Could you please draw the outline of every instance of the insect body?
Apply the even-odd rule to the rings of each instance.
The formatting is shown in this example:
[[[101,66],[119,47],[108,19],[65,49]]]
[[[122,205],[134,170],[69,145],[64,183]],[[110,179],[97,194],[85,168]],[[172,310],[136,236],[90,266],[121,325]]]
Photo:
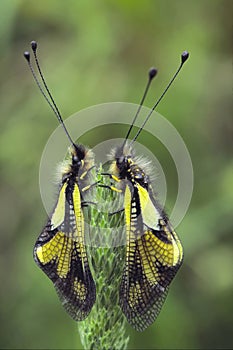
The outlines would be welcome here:
[[[183,257],[183,249],[178,237],[171,225],[168,218],[158,202],[153,190],[149,175],[148,165],[145,165],[142,160],[135,157],[133,149],[133,143],[139,135],[147,121],[177,75],[183,64],[188,59],[188,53],[184,52],[181,57],[181,64],[178,70],[161,96],[150,112],[131,143],[129,144],[127,140],[133,125],[137,117],[143,102],[150,83],[156,73],[150,70],[148,83],[143,97],[138,110],[131,126],[127,134],[126,139],[122,145],[113,150],[111,155],[112,163],[110,169],[111,177],[119,183],[124,196],[124,208],[126,239],[126,250],[125,265],[121,282],[119,299],[122,310],[130,324],[138,331],[142,331],[152,324],[158,315],[165,300],[168,290],[170,284],[182,263]],[[119,189],[112,186],[110,188],[119,192]]]
[[[71,143],[69,150],[69,158],[61,164],[60,171],[61,176],[59,192],[56,204],[47,224],[38,238],[35,244],[34,251],[34,258],[39,267],[43,270],[53,283],[63,305],[72,318],[77,321],[84,320],[91,310],[96,298],[96,289],[89,266],[86,248],[86,234],[84,222],[84,215],[83,208],[89,203],[84,199],[85,194],[94,184],[90,184],[90,176],[91,170],[94,166],[94,159],[91,150],[83,146],[73,142],[65,126],[60,113],[54,101],[46,84],[39,65],[36,53],[37,46],[36,42],[32,42],[31,44],[38,70],[46,91],[44,91],[37,78],[30,62],[30,55],[28,51],[24,53],[35,80],[40,90],[57,117],[69,139]]]
[[[125,266],[120,287],[120,305],[128,321],[136,330],[141,331],[153,323],[159,312],[166,297],[169,285],[177,272],[182,262],[183,254],[182,246],[167,217],[155,197],[151,184],[150,179],[142,165],[133,156],[131,147],[125,145],[123,150],[121,146],[115,150],[115,159],[111,167],[111,171],[115,178],[122,183],[124,190],[124,205],[126,232],[126,253]]]
[[[52,215],[36,242],[34,249],[34,258],[39,267],[44,271],[54,284],[54,285],[63,305],[72,318],[78,321],[83,320],[89,313],[95,301],[95,286],[89,266],[85,243],[85,238],[83,208],[86,204],[83,195],[90,187],[90,185],[86,185],[89,171],[93,165],[93,161],[91,151],[79,145],[71,146],[70,155],[72,160],[65,165],[62,176],[58,199]]]

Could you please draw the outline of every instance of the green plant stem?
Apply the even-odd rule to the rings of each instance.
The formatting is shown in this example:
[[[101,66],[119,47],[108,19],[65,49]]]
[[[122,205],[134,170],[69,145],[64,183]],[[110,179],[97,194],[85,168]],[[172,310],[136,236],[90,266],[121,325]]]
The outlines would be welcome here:
[[[83,321],[78,323],[78,328],[80,336],[84,349],[88,349],[107,350],[111,349],[122,350],[127,348],[129,338],[126,334],[126,320],[119,306],[119,287],[122,275],[124,265],[125,245],[118,245],[122,237],[122,230],[121,228],[123,220],[122,214],[116,214],[109,216],[109,211],[113,211],[119,208],[119,200],[113,198],[117,196],[109,189],[98,187],[96,191],[96,195],[98,206],[93,206],[90,210],[90,240],[91,244],[88,246],[89,260],[96,285],[96,302],[89,316]],[[98,179],[104,184],[109,184],[109,179],[105,176],[98,175]],[[103,203],[100,211],[100,203]]]

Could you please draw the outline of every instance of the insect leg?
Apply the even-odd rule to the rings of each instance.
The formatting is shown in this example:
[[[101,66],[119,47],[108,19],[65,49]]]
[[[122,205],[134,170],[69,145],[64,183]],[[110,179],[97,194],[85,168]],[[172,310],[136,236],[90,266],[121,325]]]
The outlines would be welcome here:
[[[116,192],[120,193],[124,192],[120,189],[115,188],[117,187],[106,185],[101,185],[103,184],[97,186],[105,188],[107,188],[111,190]]]
[[[82,192],[88,191],[89,190],[93,187],[97,185],[100,181],[98,181],[90,185],[86,186],[83,188],[82,187]]]
[[[112,216],[116,214],[122,213],[124,210],[124,208],[122,208],[118,210],[110,213],[107,215]]]
[[[122,181],[116,176],[109,173],[101,173],[101,175],[109,176],[109,177],[117,182],[118,182]]]
[[[96,165],[92,165],[94,166],[91,166],[88,170],[84,171],[80,177],[80,180],[83,180],[90,171],[94,169],[92,168],[96,168]]]
[[[89,201],[83,201],[81,204],[82,207],[88,207],[90,205],[97,205],[97,203]]]

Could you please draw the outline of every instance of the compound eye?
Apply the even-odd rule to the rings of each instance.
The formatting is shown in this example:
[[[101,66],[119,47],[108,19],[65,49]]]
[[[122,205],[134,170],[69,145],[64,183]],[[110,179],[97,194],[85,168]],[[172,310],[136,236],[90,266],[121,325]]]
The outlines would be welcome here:
[[[79,160],[79,158],[75,155],[74,157],[73,155],[73,160],[74,162],[78,162]]]

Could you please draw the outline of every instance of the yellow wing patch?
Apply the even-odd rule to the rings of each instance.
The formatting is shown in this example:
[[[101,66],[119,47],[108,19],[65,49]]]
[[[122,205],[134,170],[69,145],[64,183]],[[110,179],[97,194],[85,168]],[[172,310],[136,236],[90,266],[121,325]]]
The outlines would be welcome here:
[[[72,250],[74,249],[73,244],[73,239],[69,238],[62,232],[57,232],[53,238],[47,243],[42,246],[39,246],[36,251],[37,256],[39,260],[42,264],[46,264],[52,261],[57,261],[57,273],[61,278],[66,277],[69,271]]]
[[[152,202],[149,196],[149,194],[147,190],[138,184],[137,185],[140,200],[141,212],[142,212],[141,215],[142,215],[144,224],[151,228],[156,229],[158,229],[157,225],[160,217],[160,215],[159,213]]]
[[[126,222],[127,231],[129,230],[131,222],[131,194],[129,186],[126,186],[125,190],[124,201],[125,220]]]
[[[53,238],[47,243],[37,248],[36,253],[39,260],[42,264],[47,264],[52,261],[57,261],[57,274],[61,277],[66,277],[69,270],[72,246],[72,240],[65,236],[63,232],[57,232]]]
[[[61,225],[64,220],[65,214],[65,193],[67,186],[66,182],[62,187],[60,191],[58,200],[57,205],[52,216],[51,221],[52,228],[54,229]]]

